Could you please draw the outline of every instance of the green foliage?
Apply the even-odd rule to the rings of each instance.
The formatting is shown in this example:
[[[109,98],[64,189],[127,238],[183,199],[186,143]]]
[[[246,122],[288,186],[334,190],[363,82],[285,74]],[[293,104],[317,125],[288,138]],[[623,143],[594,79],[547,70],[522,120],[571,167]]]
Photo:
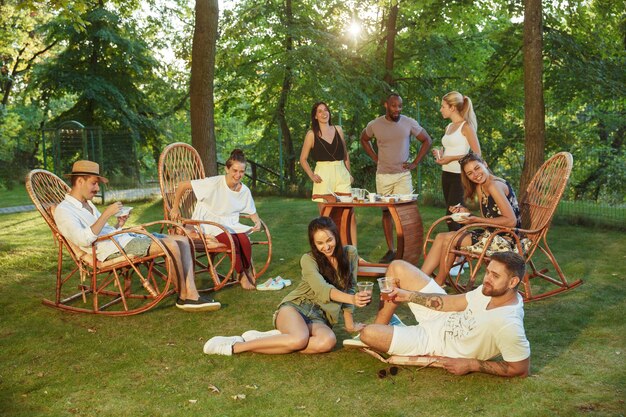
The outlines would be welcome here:
[[[221,15],[215,84],[217,148],[220,160],[235,147],[244,148],[251,160],[276,170],[297,158],[310,121],[310,107],[319,100],[328,102],[335,122],[344,126],[357,186],[373,187],[374,165],[360,148],[358,137],[368,121],[382,113],[381,100],[391,88],[404,95],[404,113],[419,120],[437,144],[447,122],[439,117],[440,97],[454,89],[472,98],[478,119],[478,135],[484,154],[492,168],[516,184],[524,164],[524,108],[522,32],[523,1],[400,1],[391,86],[384,83],[385,27],[391,2],[363,1],[309,0],[291,1],[293,19],[287,20],[286,2],[244,0],[227,4]],[[147,0],[92,2],[48,1],[1,2],[0,47],[3,93],[8,81],[12,82],[6,106],[0,108],[0,159],[6,169],[0,176],[2,182],[19,167],[36,165],[42,158],[37,129],[58,120],[74,117],[85,124],[97,123],[107,130],[127,130],[136,138],[139,162],[144,170],[153,169],[164,144],[174,141],[189,141],[189,75],[194,6],[186,1]],[[608,0],[556,1],[543,3],[544,33],[544,95],[546,106],[546,156],[563,149],[574,153],[575,167],[567,197],[624,204],[626,178],[623,166],[626,125],[625,20],[622,4]],[[285,75],[291,74],[284,115],[293,141],[293,153],[279,148],[280,135],[277,120]],[[433,195],[439,193],[439,176],[431,161],[424,161],[420,186]],[[299,168],[288,189],[309,190],[312,184]],[[347,31],[352,20],[360,22],[362,31],[354,36]]]

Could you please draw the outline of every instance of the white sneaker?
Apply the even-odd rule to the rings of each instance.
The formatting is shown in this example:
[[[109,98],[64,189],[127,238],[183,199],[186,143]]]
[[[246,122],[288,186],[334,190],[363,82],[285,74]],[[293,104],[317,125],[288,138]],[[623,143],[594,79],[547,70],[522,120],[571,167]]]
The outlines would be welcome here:
[[[368,347],[367,345],[360,340],[360,335],[358,334],[351,339],[347,339],[343,340],[343,346],[346,347],[355,348],[359,348]]]
[[[205,344],[203,350],[204,354],[213,354],[230,356],[233,354],[232,347],[235,343],[240,342],[244,342],[244,339],[240,336],[235,336],[227,337],[221,336],[217,336],[208,340]]]
[[[263,332],[254,330],[250,330],[243,333],[241,336],[244,340],[246,342],[263,338],[282,334],[279,330],[275,329],[273,330]]]
[[[276,277],[275,276],[274,281],[277,283],[284,283],[284,287],[287,287],[292,285],[292,281],[288,279],[282,278],[280,275]]]
[[[274,291],[283,289],[285,287],[285,283],[283,282],[276,282],[274,278],[270,278],[265,282],[261,284],[258,284],[256,287],[258,291]]]

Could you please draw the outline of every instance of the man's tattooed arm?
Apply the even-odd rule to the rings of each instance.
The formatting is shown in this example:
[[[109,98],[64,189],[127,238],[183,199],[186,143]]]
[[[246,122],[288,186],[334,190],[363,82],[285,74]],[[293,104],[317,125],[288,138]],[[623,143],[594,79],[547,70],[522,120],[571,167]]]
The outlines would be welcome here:
[[[418,292],[412,292],[409,298],[409,302],[412,302],[416,304],[422,305],[428,308],[435,310],[441,311],[443,307],[443,299],[441,295],[435,294],[425,294]]]

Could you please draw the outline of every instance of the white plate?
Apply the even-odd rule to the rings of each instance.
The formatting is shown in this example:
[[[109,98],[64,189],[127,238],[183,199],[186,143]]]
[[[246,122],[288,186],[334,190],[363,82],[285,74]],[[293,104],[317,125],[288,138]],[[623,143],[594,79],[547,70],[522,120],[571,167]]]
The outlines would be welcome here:
[[[457,213],[453,213],[451,216],[452,220],[456,222],[460,221],[464,219],[470,215],[470,213],[466,212],[461,212]]]
[[[127,206],[123,206],[118,213],[115,214],[116,217],[120,217],[129,215],[130,211],[132,211],[133,207]]]

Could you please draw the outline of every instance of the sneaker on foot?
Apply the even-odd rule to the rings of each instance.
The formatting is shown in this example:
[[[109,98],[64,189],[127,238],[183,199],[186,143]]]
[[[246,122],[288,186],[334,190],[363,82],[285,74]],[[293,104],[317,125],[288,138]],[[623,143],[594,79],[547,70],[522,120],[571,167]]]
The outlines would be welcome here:
[[[406,326],[396,314],[393,314],[389,322],[389,325],[395,326],[399,326],[406,327]]]
[[[202,296],[200,296],[197,300],[193,300],[189,299],[183,300],[179,298],[177,299],[176,306],[181,309],[185,311],[201,312],[204,311],[213,311],[217,310],[221,308],[221,304],[215,300]]]
[[[385,254],[379,261],[378,263],[383,263],[387,264],[394,260],[396,255],[396,251],[394,250],[389,249]]]
[[[244,342],[244,339],[240,336],[235,336],[227,337],[221,336],[217,336],[208,340],[205,344],[203,350],[204,354],[213,354],[229,356],[233,355],[232,347],[235,343],[240,342]]]
[[[276,329],[272,330],[263,332],[254,330],[250,330],[243,333],[241,336],[246,342],[267,337],[283,334],[278,330]]]
[[[347,339],[343,340],[343,345],[344,347],[357,348],[368,347],[367,345],[360,340],[360,335],[358,334],[351,339]]]

